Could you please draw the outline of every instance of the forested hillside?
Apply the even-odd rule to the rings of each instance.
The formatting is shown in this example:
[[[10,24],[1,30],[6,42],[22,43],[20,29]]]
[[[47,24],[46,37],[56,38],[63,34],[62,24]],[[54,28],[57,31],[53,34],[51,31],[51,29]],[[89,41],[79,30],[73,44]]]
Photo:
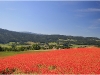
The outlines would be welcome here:
[[[72,36],[58,35],[45,35],[37,34],[33,33],[35,34],[25,33],[19,32],[11,31],[4,29],[0,29],[0,43],[4,43],[15,42],[26,42],[30,41],[34,42],[47,43],[51,42],[62,43],[63,42],[64,43],[77,44],[81,44],[79,45],[84,44],[82,45],[86,44],[85,45],[87,44],[90,45],[95,45],[100,44],[100,39],[95,37],[88,37],[76,36]]]

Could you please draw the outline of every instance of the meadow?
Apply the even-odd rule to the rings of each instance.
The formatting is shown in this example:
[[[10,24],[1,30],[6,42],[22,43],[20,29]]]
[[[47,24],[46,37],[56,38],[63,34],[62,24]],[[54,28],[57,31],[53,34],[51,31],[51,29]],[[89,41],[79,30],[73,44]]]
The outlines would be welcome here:
[[[50,51],[48,50],[30,50],[26,51],[4,51],[0,52],[0,58],[8,57],[9,56],[13,56],[19,54],[32,53],[36,53]]]
[[[4,58],[0,58],[0,74],[100,74],[100,48],[92,47],[90,48],[74,48],[66,49],[54,50],[36,53],[32,52],[27,53],[27,52],[9,56]]]

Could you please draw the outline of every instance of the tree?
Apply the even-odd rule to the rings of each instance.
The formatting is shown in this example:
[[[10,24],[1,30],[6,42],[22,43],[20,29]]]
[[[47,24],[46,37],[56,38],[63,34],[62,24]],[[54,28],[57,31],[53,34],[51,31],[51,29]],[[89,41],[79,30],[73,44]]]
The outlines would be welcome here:
[[[37,44],[33,44],[35,45],[32,45],[32,49],[34,50],[38,50],[42,48]]]
[[[69,44],[68,43],[64,43],[66,44],[63,44],[63,48],[70,48]]]
[[[0,45],[0,51],[3,51],[3,49]]]
[[[52,49],[54,46],[53,45],[49,45],[49,49]]]
[[[17,50],[18,51],[25,51],[26,49],[26,47],[20,46],[22,47],[18,47]]]
[[[16,43],[12,43],[11,46],[12,51],[17,51],[16,48]]]

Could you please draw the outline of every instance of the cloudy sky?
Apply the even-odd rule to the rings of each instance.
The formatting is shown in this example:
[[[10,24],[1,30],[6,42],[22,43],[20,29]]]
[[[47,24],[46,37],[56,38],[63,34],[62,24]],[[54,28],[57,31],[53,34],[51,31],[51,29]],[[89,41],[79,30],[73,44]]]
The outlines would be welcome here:
[[[88,37],[86,36],[93,37],[99,37],[100,39],[100,1],[7,1],[0,1],[0,28],[6,29],[14,31],[25,31],[37,33],[46,34],[57,34],[66,35],[79,36],[83,36]]]

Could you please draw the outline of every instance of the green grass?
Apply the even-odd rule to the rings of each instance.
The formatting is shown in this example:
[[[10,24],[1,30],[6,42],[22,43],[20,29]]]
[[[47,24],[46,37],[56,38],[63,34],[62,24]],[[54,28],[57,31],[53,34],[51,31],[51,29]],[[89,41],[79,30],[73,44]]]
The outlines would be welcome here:
[[[57,45],[57,43],[55,42],[51,42],[47,44],[51,45]]]
[[[82,47],[86,46],[87,47],[91,46],[89,45],[73,45],[72,48]]]
[[[0,52],[0,57],[11,56],[16,54],[20,54],[17,52]]]
[[[11,51],[0,52],[0,57],[4,57],[11,56],[18,54],[31,53],[36,53],[50,51],[48,50],[36,50],[32,51],[34,50],[31,50],[27,51],[21,51],[17,52]]]

